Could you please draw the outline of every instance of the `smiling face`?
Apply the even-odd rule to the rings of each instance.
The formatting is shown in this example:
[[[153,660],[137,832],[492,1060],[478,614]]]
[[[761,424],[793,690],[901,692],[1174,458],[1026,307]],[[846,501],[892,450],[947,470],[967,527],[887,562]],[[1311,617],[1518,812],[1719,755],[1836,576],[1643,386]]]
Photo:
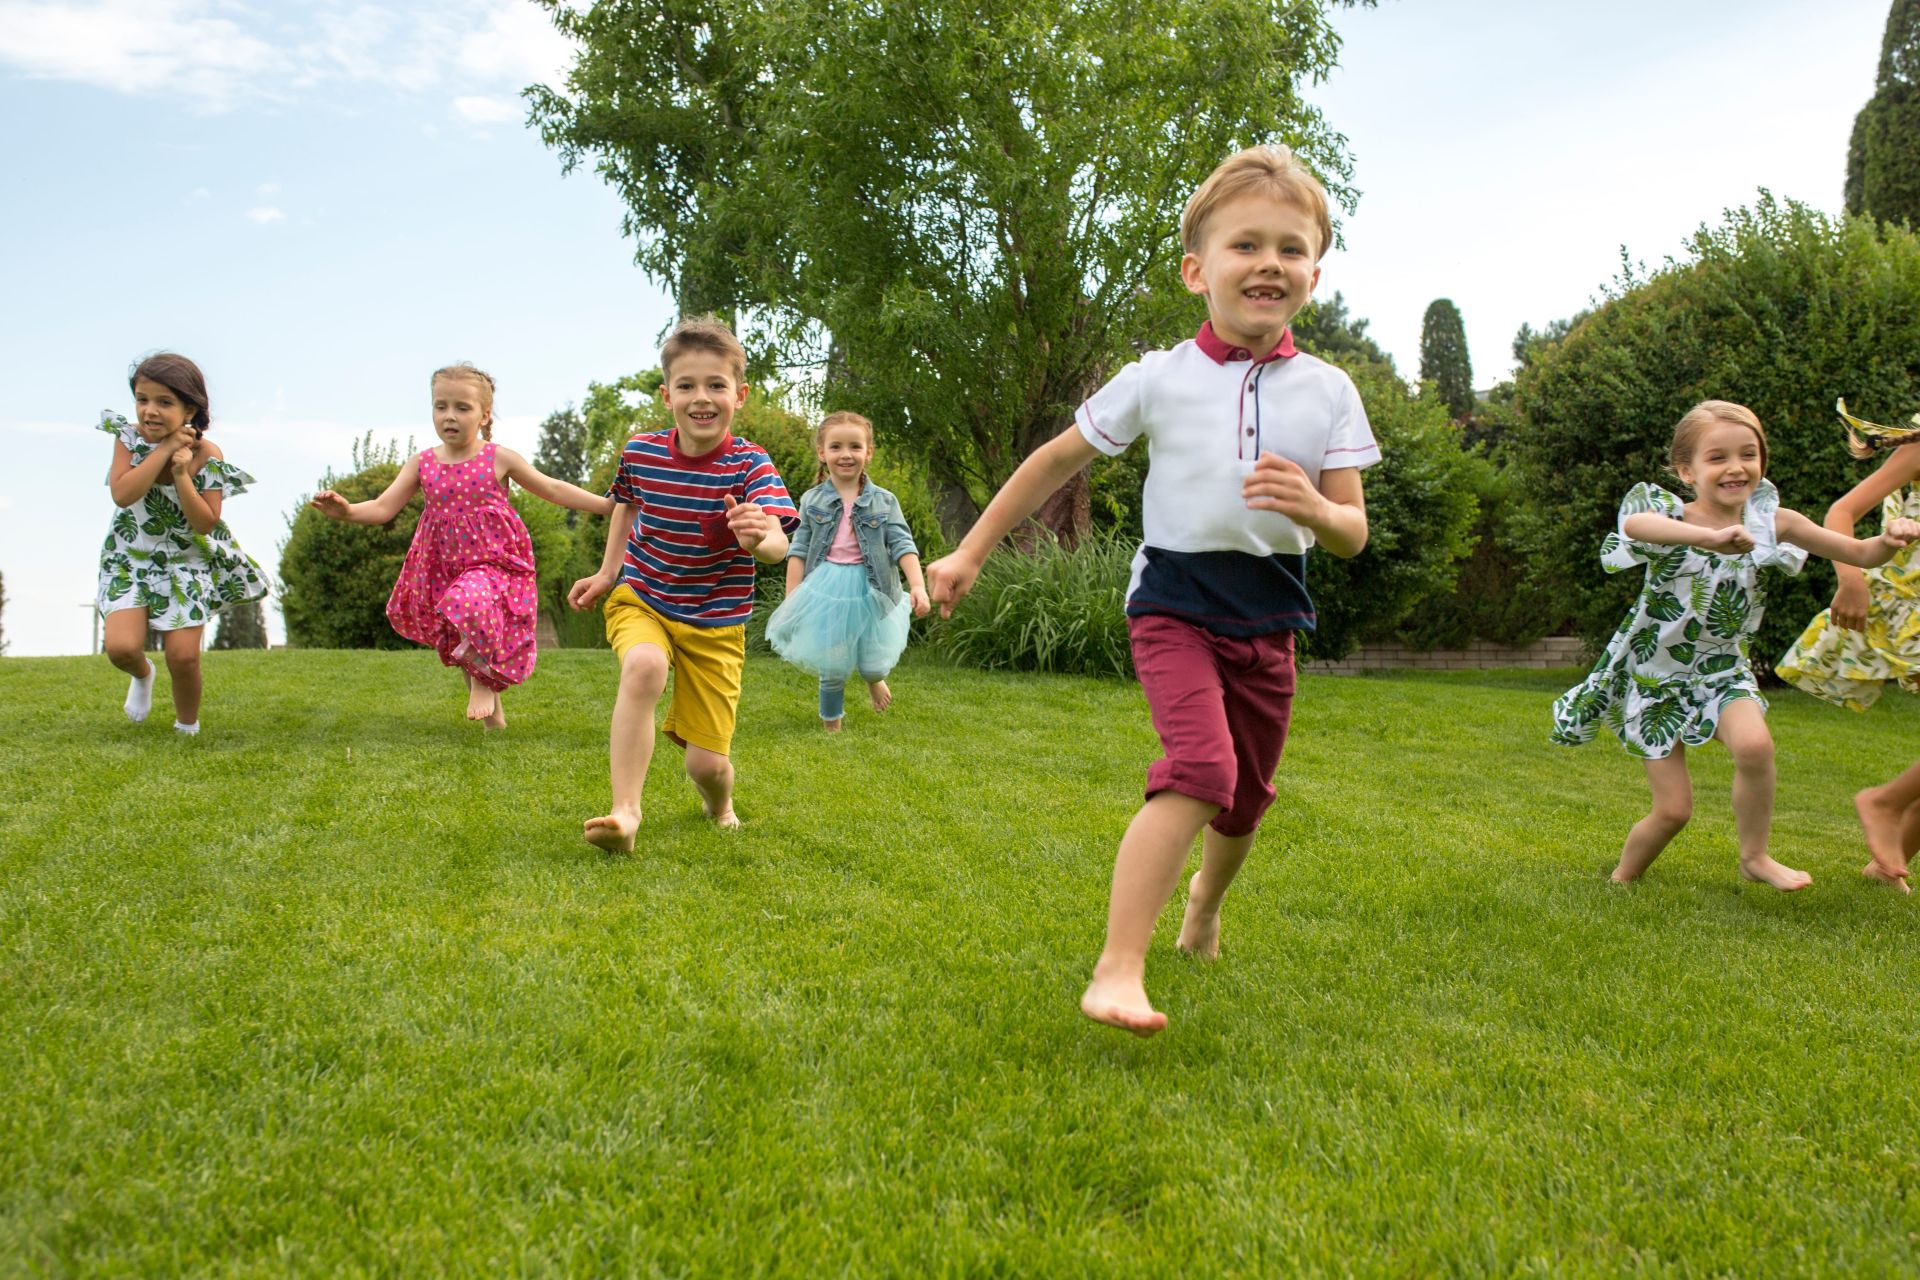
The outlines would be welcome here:
[[[491,426],[492,416],[488,387],[476,379],[442,376],[432,382],[432,416],[435,429],[443,443],[456,453],[463,453],[475,447],[484,428]]]
[[[1207,217],[1197,250],[1182,257],[1181,275],[1189,291],[1206,297],[1214,333],[1224,341],[1262,355],[1273,348],[1296,313],[1309,301],[1318,279],[1319,232],[1316,218],[1299,204],[1262,192],[1251,192],[1220,204]]]
[[[185,400],[173,389],[150,378],[140,377],[135,380],[133,391],[138,433],[150,443],[158,443],[187,425],[197,408]]]
[[[734,375],[733,361],[721,353],[697,349],[680,354],[673,362],[659,391],[671,412],[680,435],[680,451],[693,455],[705,454],[728,439],[734,414],[744,405],[750,387]]]
[[[857,481],[869,465],[873,451],[867,428],[855,423],[840,423],[826,427],[816,446],[816,453],[828,476],[836,480]]]
[[[1681,481],[1691,486],[1698,500],[1728,510],[1741,508],[1755,490],[1763,474],[1762,451],[1758,435],[1744,423],[1716,420],[1705,425],[1696,438],[1691,458],[1675,466]]]

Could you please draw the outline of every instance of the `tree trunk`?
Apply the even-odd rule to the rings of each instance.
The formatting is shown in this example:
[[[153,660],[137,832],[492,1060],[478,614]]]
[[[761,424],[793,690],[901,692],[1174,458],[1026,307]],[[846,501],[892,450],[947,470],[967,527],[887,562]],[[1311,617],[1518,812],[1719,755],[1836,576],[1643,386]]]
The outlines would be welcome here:
[[[1077,547],[1090,532],[1091,502],[1089,468],[1083,468],[1072,476],[1042,503],[1031,518],[1016,528],[1012,537],[1015,546],[1024,551],[1032,551],[1045,530],[1067,548]]]

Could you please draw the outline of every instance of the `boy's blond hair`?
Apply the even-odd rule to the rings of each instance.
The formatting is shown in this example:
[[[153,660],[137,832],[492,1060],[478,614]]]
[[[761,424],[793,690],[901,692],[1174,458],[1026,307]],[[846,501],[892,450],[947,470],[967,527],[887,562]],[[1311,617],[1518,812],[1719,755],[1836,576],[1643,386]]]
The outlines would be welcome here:
[[[1315,259],[1325,254],[1331,243],[1332,233],[1328,196],[1320,181],[1284,146],[1275,144],[1246,148],[1223,161],[1189,198],[1181,223],[1181,240],[1184,253],[1199,253],[1207,220],[1221,204],[1249,193],[1261,193],[1301,208],[1314,219],[1319,239]]]
[[[665,341],[661,351],[661,366],[663,377],[670,377],[673,364],[682,356],[694,351],[705,351],[727,358],[736,381],[745,381],[745,355],[743,347],[729,328],[715,317],[709,314],[682,319]]]

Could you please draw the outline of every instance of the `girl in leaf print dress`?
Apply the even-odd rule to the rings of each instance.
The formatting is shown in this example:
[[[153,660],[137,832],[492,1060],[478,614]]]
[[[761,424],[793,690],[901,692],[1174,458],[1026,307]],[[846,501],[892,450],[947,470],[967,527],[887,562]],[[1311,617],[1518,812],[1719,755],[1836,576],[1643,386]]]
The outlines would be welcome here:
[[[1788,891],[1805,888],[1812,878],[1771,858],[1767,852],[1774,788],[1773,748],[1747,650],[1764,612],[1758,571],[1769,566],[1798,574],[1808,552],[1865,568],[1885,563],[1899,548],[1920,538],[1920,523],[1897,519],[1878,537],[1860,541],[1827,529],[1780,505],[1776,489],[1764,479],[1768,442],[1753,411],[1727,401],[1706,401],[1692,408],[1677,424],[1669,454],[1672,470],[1696,495],[1689,504],[1653,484],[1636,485],[1620,507],[1618,530],[1602,543],[1602,565],[1610,572],[1644,564],[1647,575],[1639,599],[1586,680],[1555,701],[1553,739],[1569,746],[1588,742],[1603,722],[1644,765],[1652,794],[1652,811],[1629,831],[1613,880],[1636,880],[1687,823],[1693,806],[1684,750],[1718,737],[1735,759],[1733,794],[1742,876]]]
[[[201,696],[200,643],[205,624],[223,607],[266,596],[269,584],[256,563],[238,548],[221,516],[224,496],[242,493],[253,478],[226,461],[217,445],[204,437],[210,421],[205,380],[194,362],[175,353],[158,353],[137,364],[129,378],[138,423],[108,411],[98,427],[116,438],[107,484],[118,508],[101,551],[96,606],[104,618],[104,649],[111,662],[132,677],[123,710],[137,724],[149,715],[156,671],[144,652],[148,627],[160,633],[171,680],[177,732],[198,734]]]

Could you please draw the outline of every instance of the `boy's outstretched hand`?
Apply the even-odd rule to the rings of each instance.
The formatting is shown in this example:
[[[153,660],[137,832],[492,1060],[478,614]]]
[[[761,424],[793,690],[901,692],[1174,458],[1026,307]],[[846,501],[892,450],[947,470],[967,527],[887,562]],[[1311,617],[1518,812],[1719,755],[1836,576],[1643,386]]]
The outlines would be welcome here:
[[[925,577],[931,602],[939,607],[941,618],[951,617],[953,607],[971,590],[980,573],[980,565],[961,553],[954,552],[934,562],[926,568]]]
[[[728,527],[743,550],[753,554],[777,526],[773,516],[757,503],[741,503],[730,494],[724,498]]]
[[[599,573],[576,581],[568,592],[568,602],[571,608],[577,611],[581,611],[591,608],[611,589],[613,582]]]

